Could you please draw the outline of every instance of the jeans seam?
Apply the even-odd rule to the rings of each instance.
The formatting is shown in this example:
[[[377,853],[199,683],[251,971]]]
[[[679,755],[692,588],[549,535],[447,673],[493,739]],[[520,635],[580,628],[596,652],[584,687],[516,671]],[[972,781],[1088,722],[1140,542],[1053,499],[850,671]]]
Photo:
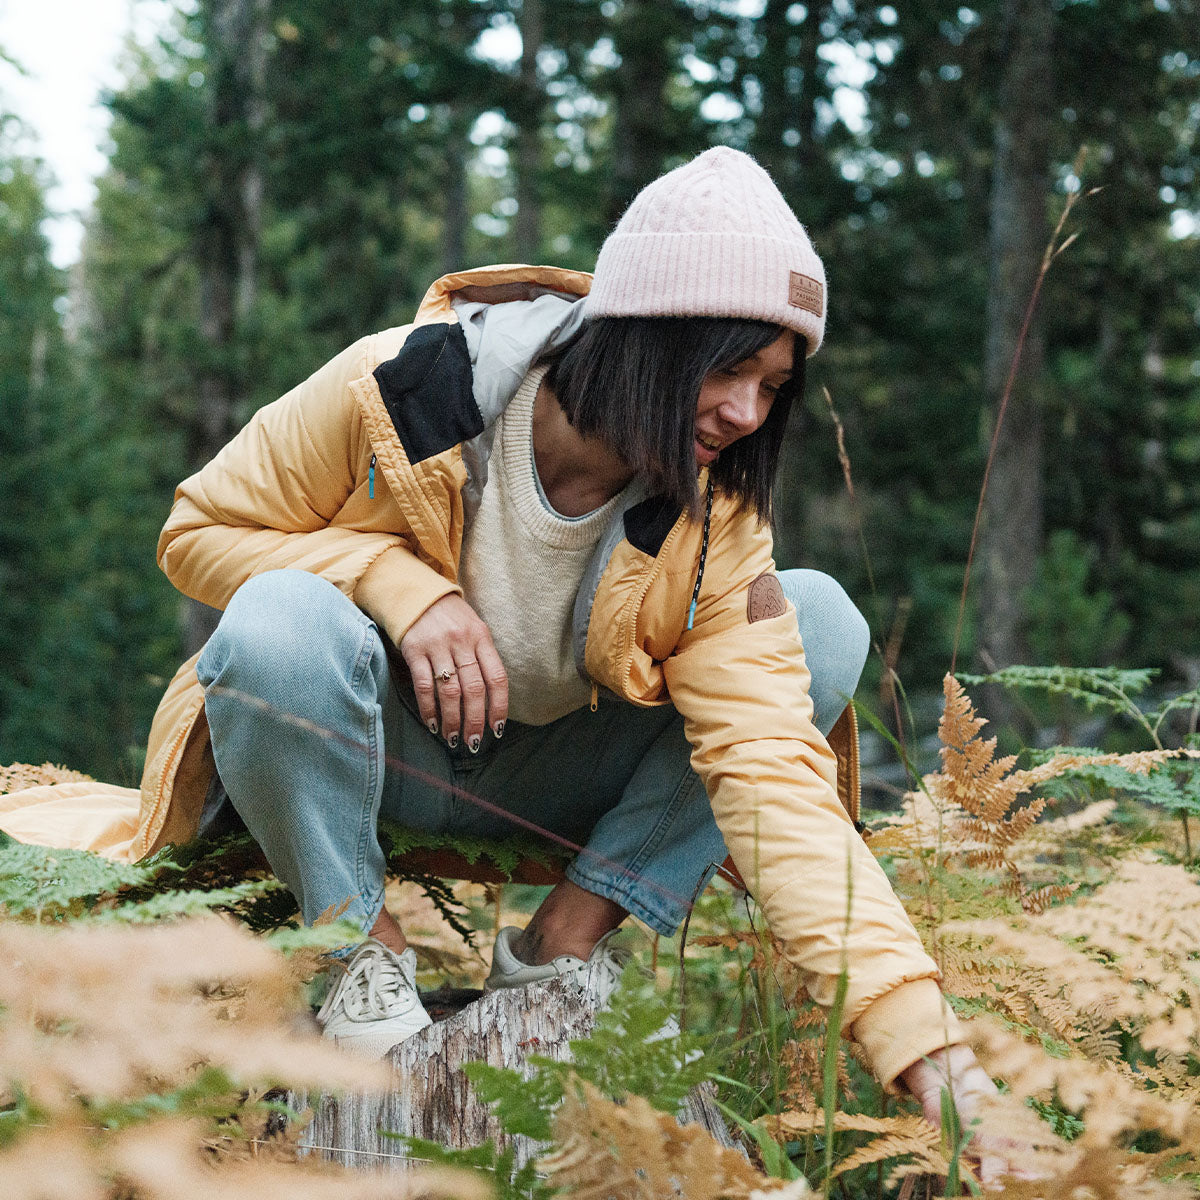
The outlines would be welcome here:
[[[360,824],[356,860],[356,875],[364,905],[370,912],[366,897],[377,890],[366,881],[366,860],[369,842],[376,824],[374,817],[374,795],[379,782],[378,741],[377,732],[378,714],[372,713],[366,723],[367,759],[367,778],[366,793],[362,799]],[[350,679],[350,685],[357,699],[362,699],[359,693],[366,669],[374,655],[371,622],[365,622],[363,629],[363,638]]]

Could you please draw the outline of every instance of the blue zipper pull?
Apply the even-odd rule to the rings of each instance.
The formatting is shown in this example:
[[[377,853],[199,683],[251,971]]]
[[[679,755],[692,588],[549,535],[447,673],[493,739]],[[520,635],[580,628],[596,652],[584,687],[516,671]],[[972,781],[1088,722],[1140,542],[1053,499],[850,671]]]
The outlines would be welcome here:
[[[371,457],[369,468],[369,498],[374,499],[375,472],[376,455],[373,453]]]

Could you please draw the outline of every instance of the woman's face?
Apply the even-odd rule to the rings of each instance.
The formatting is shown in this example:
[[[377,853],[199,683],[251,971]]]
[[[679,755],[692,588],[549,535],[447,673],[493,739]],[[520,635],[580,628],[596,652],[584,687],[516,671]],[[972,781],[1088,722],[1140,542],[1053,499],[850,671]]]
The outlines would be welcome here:
[[[777,339],[749,358],[730,367],[711,372],[703,382],[698,400],[694,440],[697,462],[702,466],[711,466],[725,447],[757,430],[766,419],[778,390],[792,375],[795,334],[784,330]]]

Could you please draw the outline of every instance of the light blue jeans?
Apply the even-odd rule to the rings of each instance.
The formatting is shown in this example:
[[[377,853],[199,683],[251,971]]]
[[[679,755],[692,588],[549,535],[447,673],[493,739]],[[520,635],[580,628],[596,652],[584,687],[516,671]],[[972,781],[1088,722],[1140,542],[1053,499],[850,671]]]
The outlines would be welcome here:
[[[673,934],[705,881],[727,855],[702,785],[692,770],[681,716],[669,705],[645,710],[602,695],[597,712],[585,707],[543,727],[509,721],[501,740],[488,732],[478,753],[449,748],[428,730],[393,683],[386,647],[375,624],[331,583],[304,571],[282,570],[255,576],[237,591],[197,662],[217,769],[226,794],[280,879],[293,891],[306,923],[349,900],[345,917],[369,930],[383,905],[385,862],[376,833],[379,816],[426,831],[484,837],[523,835],[534,825],[582,847],[567,869],[567,877],[585,890],[610,898],[663,935]],[[866,623],[838,583],[818,571],[781,571],[779,580],[797,612],[809,669],[818,727],[827,734],[854,691],[870,645]]]

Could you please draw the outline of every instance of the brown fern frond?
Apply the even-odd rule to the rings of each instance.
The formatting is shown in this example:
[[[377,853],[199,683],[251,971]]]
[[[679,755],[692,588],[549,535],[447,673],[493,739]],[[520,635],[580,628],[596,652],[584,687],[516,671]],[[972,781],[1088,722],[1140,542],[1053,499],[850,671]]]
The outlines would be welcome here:
[[[39,786],[73,782],[92,782],[92,776],[47,762],[37,766],[24,763],[13,763],[6,766],[0,766],[0,795]]]
[[[861,1166],[896,1157],[913,1157],[919,1165],[922,1173],[945,1175],[949,1165],[942,1151],[939,1132],[922,1117],[912,1114],[889,1117],[875,1117],[862,1113],[850,1113],[839,1110],[832,1115],[834,1132],[869,1132],[877,1135],[873,1140],[855,1150],[835,1167],[833,1174],[837,1175]],[[825,1113],[819,1108],[788,1110],[764,1120],[767,1130],[780,1141],[823,1135],[825,1129]]]
[[[947,673],[944,679],[945,706],[939,727],[939,736],[945,745],[962,746],[973,740],[988,722],[977,715],[965,689],[951,674]]]
[[[833,1115],[834,1132],[847,1132],[852,1131],[922,1138],[926,1131],[932,1133],[936,1144],[937,1134],[923,1118],[913,1114],[879,1117],[864,1113],[854,1113],[838,1110]],[[789,1109],[763,1119],[766,1129],[776,1138],[787,1140],[823,1133],[825,1129],[825,1113],[820,1107],[809,1109]]]
[[[1078,883],[1057,885],[1047,885],[1021,896],[1022,909],[1028,914],[1035,915],[1043,913],[1052,904],[1069,898],[1078,888]]]
[[[554,1118],[555,1150],[538,1160],[553,1185],[581,1198],[629,1197],[651,1199],[678,1197],[688,1200],[749,1200],[753,1194],[791,1198],[811,1195],[804,1180],[788,1183],[759,1174],[738,1152],[723,1147],[697,1125],[680,1126],[673,1116],[656,1111],[643,1098],[630,1095],[619,1105],[585,1082],[573,1079]]]
[[[925,1123],[933,1138],[934,1145],[905,1136],[885,1135],[875,1139],[854,1151],[834,1167],[830,1177],[835,1177],[856,1168],[896,1158],[906,1157],[914,1160],[910,1165],[921,1173],[944,1177],[949,1169],[948,1161],[937,1146],[937,1135],[931,1126]]]
[[[1008,864],[1007,855],[1004,848],[996,846],[987,846],[983,848],[969,851],[966,856],[966,861],[968,866],[990,871],[1005,870]],[[964,821],[964,827],[970,829],[969,824]]]

